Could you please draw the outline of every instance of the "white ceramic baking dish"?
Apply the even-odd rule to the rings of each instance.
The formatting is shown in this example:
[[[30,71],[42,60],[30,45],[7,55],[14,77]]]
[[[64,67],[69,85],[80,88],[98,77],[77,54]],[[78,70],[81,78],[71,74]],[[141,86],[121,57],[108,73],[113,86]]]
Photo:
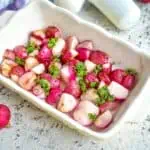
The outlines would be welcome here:
[[[150,58],[148,54],[140,51],[138,48],[110,34],[102,28],[95,25],[91,23],[84,21],[75,15],[68,11],[64,9],[57,7],[51,3],[46,0],[36,0],[23,9],[18,12],[0,32],[0,62],[2,59],[3,53],[6,48],[12,48],[17,45],[22,44],[26,42],[30,31],[48,26],[49,25],[55,25],[61,28],[65,35],[76,35],[82,40],[89,39],[93,41],[95,46],[100,49],[107,52],[115,61],[119,62],[126,67],[132,67],[136,69],[139,73],[139,80],[136,86],[129,96],[127,100],[123,104],[116,115],[114,120],[112,124],[106,129],[100,132],[96,132],[79,124],[71,118],[55,109],[43,101],[40,100],[30,93],[21,88],[12,81],[4,76],[0,75],[0,82],[10,89],[17,93],[27,100],[46,112],[63,122],[71,128],[77,129],[80,132],[86,135],[90,135],[99,139],[104,139],[109,137],[117,131],[120,127],[123,122],[136,113],[136,111],[142,107],[142,102],[150,96],[148,89],[148,85],[150,85],[148,81],[150,72]]]

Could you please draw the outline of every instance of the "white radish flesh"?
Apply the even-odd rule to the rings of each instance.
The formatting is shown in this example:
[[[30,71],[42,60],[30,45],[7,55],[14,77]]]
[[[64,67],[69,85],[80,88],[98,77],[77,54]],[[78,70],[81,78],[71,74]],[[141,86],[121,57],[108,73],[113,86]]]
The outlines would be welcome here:
[[[41,74],[44,73],[45,69],[45,68],[44,64],[40,64],[38,65],[33,68],[32,69],[33,72],[37,74]]]
[[[110,94],[112,94],[115,98],[120,99],[126,99],[129,93],[128,89],[127,89],[118,83],[114,81],[112,81],[108,87]]]
[[[95,127],[99,129],[103,129],[107,127],[112,121],[113,117],[111,111],[108,110],[103,113],[104,114],[99,115],[94,123]]]
[[[89,101],[81,101],[78,106],[75,110],[73,114],[74,120],[75,120],[81,124],[85,126],[90,125],[93,121],[93,119],[92,121],[90,117],[89,119],[89,114],[93,114],[97,116],[99,113],[99,108],[91,102]]]
[[[77,106],[77,102],[76,98],[69,94],[65,93],[64,92],[61,96],[61,97],[58,103],[57,109],[61,111],[61,112],[65,112],[66,113],[70,112]]]
[[[85,66],[87,70],[87,72],[92,72],[96,66],[97,65],[92,62],[88,60],[85,61]]]
[[[34,57],[28,57],[25,61],[25,70],[27,71],[33,68],[39,64],[38,60]]]
[[[59,38],[58,41],[57,41],[55,46],[53,47],[52,52],[54,56],[60,56],[62,52],[65,47],[65,41],[63,39]]]
[[[100,97],[97,95],[97,91],[94,89],[90,89],[85,92],[87,93],[82,94],[81,99],[82,100],[86,100],[94,102],[96,102],[96,99]]]

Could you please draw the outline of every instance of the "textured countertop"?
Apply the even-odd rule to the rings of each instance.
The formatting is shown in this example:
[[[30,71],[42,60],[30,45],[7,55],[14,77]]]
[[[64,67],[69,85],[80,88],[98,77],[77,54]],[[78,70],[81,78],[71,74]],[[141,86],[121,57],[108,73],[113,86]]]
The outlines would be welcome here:
[[[60,122],[54,119],[38,109],[33,106],[16,94],[12,92],[0,85],[0,103],[6,104],[10,107],[12,112],[12,116],[11,127],[0,131],[0,150],[150,150],[150,110],[148,111],[146,116],[140,117],[143,119],[136,119],[127,121],[119,132],[111,138],[107,140],[103,141],[96,141],[91,138],[87,137],[81,135],[75,131],[65,126]],[[113,26],[99,11],[90,4],[86,4],[84,8],[80,13],[80,17],[100,25],[110,32],[114,34],[135,44],[141,48],[146,50],[150,49],[150,5],[146,5],[138,4],[142,11],[142,16],[139,22],[135,27],[128,31],[120,31]],[[145,108],[141,106],[141,110]]]

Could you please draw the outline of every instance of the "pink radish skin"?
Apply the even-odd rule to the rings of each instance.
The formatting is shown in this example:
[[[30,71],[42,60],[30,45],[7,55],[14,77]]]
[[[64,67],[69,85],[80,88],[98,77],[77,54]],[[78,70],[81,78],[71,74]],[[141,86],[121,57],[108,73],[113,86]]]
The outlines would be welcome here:
[[[28,71],[29,71],[36,66],[40,64],[39,63],[38,60],[34,57],[28,57],[25,61],[25,70]]]
[[[46,97],[46,102],[51,105],[57,104],[57,103],[59,100],[62,93],[62,90],[59,88],[52,88],[50,91],[50,92],[47,98]]]
[[[11,117],[11,113],[10,110],[6,105],[0,104],[0,129],[5,128],[9,123]]]
[[[38,61],[41,63],[42,63],[47,67],[48,67],[52,59],[52,53],[51,49],[49,49],[46,45],[42,47],[38,55],[37,56]]]
[[[73,68],[73,66],[69,65],[64,65],[61,70],[61,75],[62,79],[66,82],[69,82],[71,80],[75,80],[76,77],[75,72]]]
[[[65,47],[65,41],[61,38],[59,38],[56,43],[56,45],[52,48],[52,52],[54,56],[60,56]]]
[[[18,57],[22,59],[28,58],[27,57],[28,55],[26,50],[24,46],[22,45],[15,47],[14,50],[16,57]]]
[[[32,92],[34,95],[41,99],[45,99],[46,97],[46,95],[44,91],[41,87],[40,85],[35,85],[37,86],[33,87]]]
[[[77,58],[78,60],[83,61],[88,60],[88,59],[90,55],[90,50],[85,48],[79,48],[77,49],[76,49],[78,53]]]
[[[109,125],[112,121],[113,117],[111,112],[108,110],[103,113],[104,114],[99,115],[94,123],[95,127],[99,129],[103,129],[109,126]]]
[[[41,40],[44,40],[46,36],[45,33],[45,31],[43,30],[36,30],[31,33],[34,37],[35,37]]]
[[[80,86],[79,85],[75,80],[70,80],[72,81],[68,82],[67,86],[66,84],[65,92],[70,94],[77,98],[79,98],[81,94]]]
[[[61,35],[61,30],[57,27],[53,26],[49,26],[48,28],[47,26],[45,33],[46,33],[46,37],[49,38],[59,38],[63,35]]]
[[[15,54],[14,51],[8,49],[6,50],[5,50],[4,54],[4,58],[7,59],[13,60],[14,62],[15,58]]]
[[[70,50],[74,50],[78,44],[79,42],[76,36],[69,36],[68,38],[67,36],[66,43],[66,49],[70,51]]]
[[[103,72],[107,73],[105,74],[110,74],[110,73],[112,69],[112,64],[110,63],[105,63],[107,64],[103,64]]]
[[[110,94],[111,94],[117,99],[126,99],[129,93],[128,89],[127,89],[118,83],[114,81],[112,81],[108,87]]]
[[[19,66],[14,66],[16,67],[13,67],[11,71],[11,75],[10,75],[12,80],[16,82],[18,82],[20,76],[21,77],[25,72],[25,71],[23,67]]]
[[[30,36],[29,41],[31,43],[33,43],[37,46],[41,46],[42,44],[42,40],[39,39],[39,38],[32,36]]]
[[[81,101],[78,106],[75,110],[73,114],[73,116],[74,120],[75,120],[80,123],[80,124],[84,126],[88,126],[92,124],[93,122],[94,121],[89,118],[89,113],[94,114],[97,116],[99,113],[99,108],[91,102],[89,101],[84,100],[86,101]]]
[[[76,48],[78,49],[79,48],[84,48],[92,50],[94,48],[93,43],[93,42],[89,40],[84,40],[86,41],[82,41],[82,42],[78,44]]]
[[[116,101],[112,102],[107,102],[101,105],[100,105],[99,109],[100,107],[100,112],[102,113],[108,110],[112,110],[110,111],[117,109],[120,105],[120,103]]]
[[[77,106],[77,102],[76,98],[69,94],[65,93],[62,94],[57,106],[57,109],[61,111],[62,112],[66,113],[70,112]]]
[[[91,52],[89,60],[96,64],[101,64],[102,65],[108,63],[109,59],[108,54],[106,54],[106,53],[99,50],[95,51],[93,51]]]
[[[14,67],[18,65],[13,61],[8,59],[4,59],[0,66],[1,68],[1,72],[4,76],[9,77],[12,69]]]

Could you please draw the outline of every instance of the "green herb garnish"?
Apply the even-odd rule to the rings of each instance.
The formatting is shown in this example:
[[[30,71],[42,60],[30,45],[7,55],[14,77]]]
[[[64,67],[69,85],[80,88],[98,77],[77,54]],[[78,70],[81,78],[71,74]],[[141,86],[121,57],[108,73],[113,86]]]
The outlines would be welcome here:
[[[90,85],[91,88],[96,88],[98,86],[98,82],[91,82]]]
[[[102,104],[108,101],[113,101],[114,100],[114,96],[110,94],[108,89],[107,86],[103,86],[103,87],[98,89],[97,92],[97,93],[99,97],[96,102],[97,106],[98,105]]]
[[[94,73],[98,74],[98,73],[102,71],[102,65],[97,65],[94,70]]]
[[[26,48],[28,54],[32,53],[36,48],[36,46],[34,42],[29,42]]]
[[[137,75],[137,71],[136,70],[131,68],[127,68],[126,71],[126,73],[132,75],[136,76]]]
[[[48,94],[50,89],[50,84],[47,80],[43,79],[41,79],[40,78],[39,83],[41,87],[42,88],[43,88],[46,94]]]
[[[88,113],[88,116],[90,120],[95,121],[97,117],[96,114],[92,113]]]
[[[54,62],[60,62],[60,57],[56,56],[54,56],[53,59]]]
[[[56,44],[58,40],[58,38],[50,38],[48,42],[48,46],[49,48],[53,48]]]
[[[77,62],[76,68],[75,66],[76,72],[78,77],[84,77],[87,73],[86,68],[84,64],[85,63],[80,62],[78,64]]]
[[[59,76],[60,72],[60,70],[56,65],[52,64],[52,66],[51,64],[49,68],[49,72],[52,76],[56,77]]]
[[[86,92],[87,89],[86,84],[83,79],[79,79],[79,82],[80,88],[82,92]]]
[[[22,59],[18,57],[17,58],[16,56],[15,61],[18,65],[24,66],[25,62],[24,59]]]

